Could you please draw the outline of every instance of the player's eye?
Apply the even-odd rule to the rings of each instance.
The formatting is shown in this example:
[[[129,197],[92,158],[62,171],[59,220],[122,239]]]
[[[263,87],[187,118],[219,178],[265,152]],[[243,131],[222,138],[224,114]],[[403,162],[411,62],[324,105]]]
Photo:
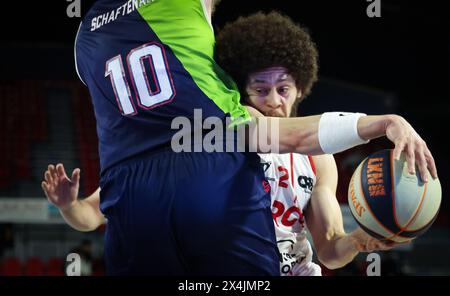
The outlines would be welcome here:
[[[288,93],[289,89],[289,87],[285,86],[286,87],[282,87],[278,89],[279,94],[283,95]]]
[[[256,88],[255,91],[257,94],[262,95],[267,93],[267,91],[263,88]]]

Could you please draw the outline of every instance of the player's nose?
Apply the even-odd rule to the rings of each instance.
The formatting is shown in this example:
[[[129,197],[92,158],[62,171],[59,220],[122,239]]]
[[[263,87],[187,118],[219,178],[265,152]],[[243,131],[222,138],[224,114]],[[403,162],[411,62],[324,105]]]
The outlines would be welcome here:
[[[282,104],[281,96],[278,93],[276,89],[271,89],[266,98],[266,105],[270,107],[271,108],[275,108],[273,109],[280,107]]]

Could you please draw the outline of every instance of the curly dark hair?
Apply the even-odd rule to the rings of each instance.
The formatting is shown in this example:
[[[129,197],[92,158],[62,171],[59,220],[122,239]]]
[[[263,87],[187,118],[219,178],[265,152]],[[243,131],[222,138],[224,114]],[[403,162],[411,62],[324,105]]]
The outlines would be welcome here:
[[[222,1],[220,0],[212,0],[212,12],[214,13],[217,6]]]
[[[218,64],[230,75],[234,78],[242,94],[245,94],[245,87],[247,83],[248,76],[252,73],[260,71],[270,67],[283,67],[287,69],[289,74],[295,79],[297,87],[303,92],[302,99],[309,94],[313,85],[317,81],[318,71],[318,53],[315,45],[306,29],[295,23],[288,17],[276,12],[265,13],[259,12],[246,17],[240,17],[235,21],[227,24],[221,29],[216,37],[215,53]]]

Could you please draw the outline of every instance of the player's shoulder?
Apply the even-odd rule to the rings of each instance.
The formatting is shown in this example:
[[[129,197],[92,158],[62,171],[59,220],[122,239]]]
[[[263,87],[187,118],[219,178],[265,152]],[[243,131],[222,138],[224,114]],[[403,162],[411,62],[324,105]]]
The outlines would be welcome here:
[[[317,167],[326,167],[335,164],[335,159],[333,155],[331,154],[325,154],[321,155],[318,155],[310,156],[311,159]]]
[[[319,155],[313,156],[311,157],[314,164],[315,169],[318,180],[322,179],[326,179],[329,181],[337,179],[337,168],[335,160],[333,155],[331,154],[325,154],[323,155]]]

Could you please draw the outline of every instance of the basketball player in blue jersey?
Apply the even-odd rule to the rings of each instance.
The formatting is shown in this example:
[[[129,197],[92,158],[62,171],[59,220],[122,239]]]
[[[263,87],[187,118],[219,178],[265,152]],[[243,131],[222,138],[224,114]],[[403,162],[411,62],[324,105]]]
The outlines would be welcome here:
[[[82,203],[76,200],[53,200],[68,221],[80,214],[78,208],[99,205],[108,222],[105,244],[105,257],[109,274],[227,274],[272,275],[279,274],[278,258],[270,207],[270,197],[263,186],[264,174],[255,153],[174,153],[170,148],[170,140],[174,133],[170,126],[172,118],[179,116],[192,118],[194,109],[201,109],[206,116],[229,117],[241,123],[262,115],[257,109],[243,107],[239,102],[239,93],[234,83],[215,63],[213,57],[214,36],[210,24],[211,3],[195,0],[140,1],[135,5],[124,5],[118,1],[97,1],[81,23],[76,43],[76,63],[80,77],[89,88],[96,113],[101,167],[100,202],[94,198]],[[395,143],[398,156],[403,149],[409,152],[410,170],[415,169],[414,162],[417,158],[421,173],[426,172],[427,164],[435,177],[434,162],[423,141],[405,120],[391,116],[364,116],[360,114],[339,115],[332,112],[322,116],[280,119],[280,152],[323,153],[334,153],[362,143],[373,138],[385,135]],[[60,193],[76,193],[79,170],[75,170],[72,176],[75,182],[70,184],[60,165],[57,170],[50,166],[43,187],[51,200]],[[333,141],[327,136],[332,132],[339,139]]]

